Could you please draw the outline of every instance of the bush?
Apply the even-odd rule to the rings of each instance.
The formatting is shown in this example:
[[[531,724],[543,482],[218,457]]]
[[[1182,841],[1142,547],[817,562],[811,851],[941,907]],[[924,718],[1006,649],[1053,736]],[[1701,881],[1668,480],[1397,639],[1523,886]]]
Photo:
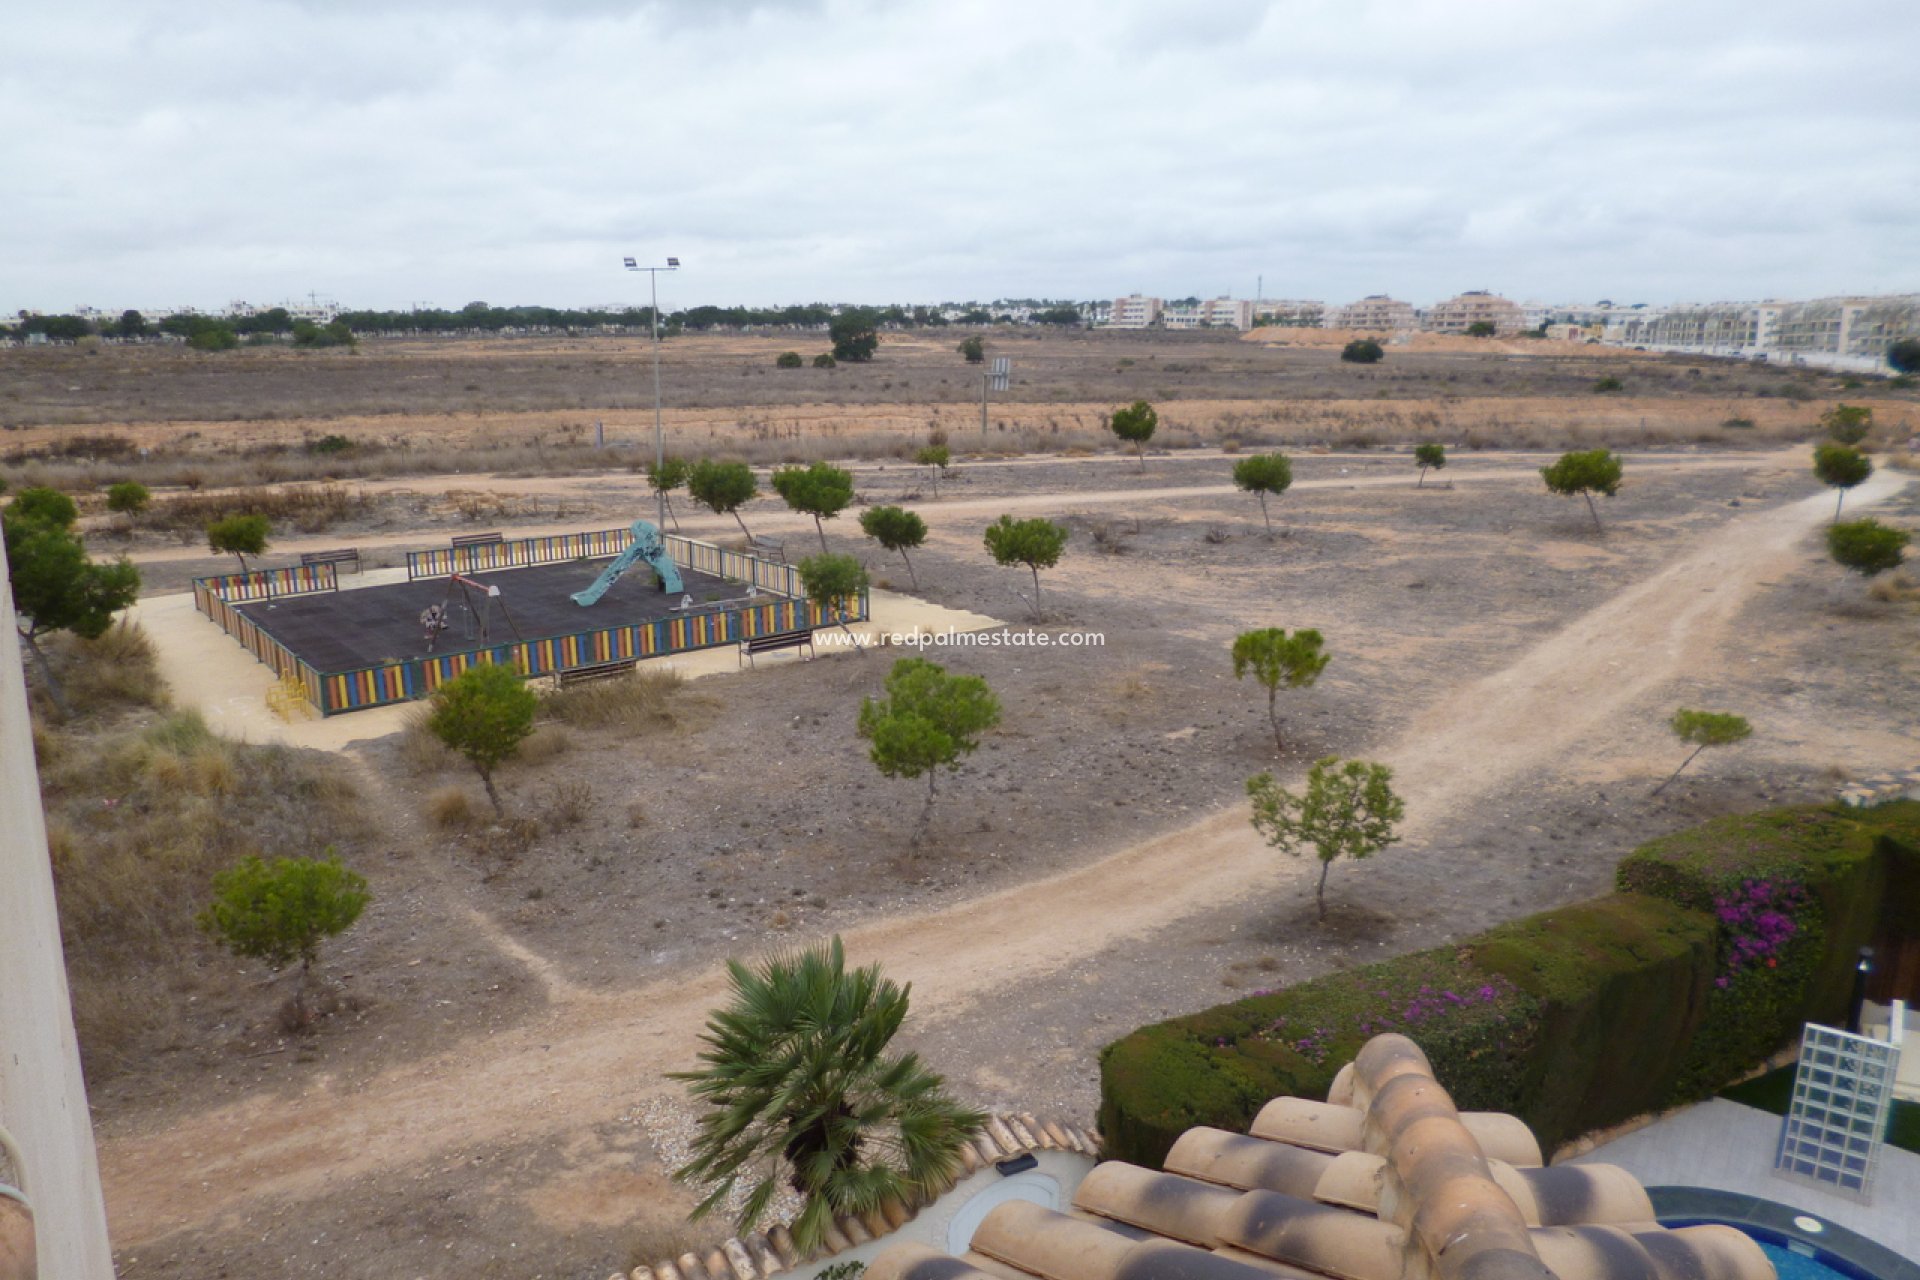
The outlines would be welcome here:
[[[1592,391],[1596,394],[1604,394],[1617,393],[1624,390],[1624,383],[1617,377],[1609,375],[1597,379],[1592,386]]]
[[[501,665],[487,664],[472,667],[433,692],[427,726],[447,747],[465,757],[477,772],[497,816],[504,814],[492,775],[500,763],[514,754],[532,731],[538,699],[514,670]]]
[[[199,917],[201,926],[237,955],[260,959],[276,970],[298,959],[304,971],[311,971],[321,941],[347,931],[370,901],[365,879],[340,865],[329,848],[327,859],[281,858],[270,864],[255,856],[214,877],[215,900]]]
[[[1361,364],[1370,364],[1379,362],[1384,356],[1384,349],[1378,341],[1371,339],[1356,339],[1346,343],[1341,352],[1340,359],[1345,362]]]
[[[9,520],[29,519],[63,529],[71,528],[78,518],[78,509],[73,499],[57,490],[42,486],[23,488],[4,511]]]
[[[1791,1038],[1803,1018],[1834,1022],[1845,1015],[1858,946],[1877,935],[1911,936],[1920,918],[1920,803],[1902,802],[1862,812],[1812,806],[1723,819],[1644,845],[1619,868],[1620,893],[1512,922],[1457,944],[1269,992],[1136,1031],[1103,1051],[1100,1124],[1110,1156],[1156,1167],[1175,1137],[1196,1124],[1243,1130],[1259,1107],[1277,1095],[1323,1098],[1336,1070],[1372,1034],[1396,1029],[1415,1036],[1461,1108],[1505,1110],[1528,1122],[1547,1151],[1577,1135],[1668,1104],[1698,1098],[1743,1073]]]
[[[779,354],[775,361],[776,367],[782,369],[795,369],[803,367],[804,361],[799,353],[792,351],[787,351]]]
[[[1892,369],[1902,374],[1920,373],[1920,337],[1902,338],[1889,345],[1886,355],[1887,362]]]
[[[1906,531],[1881,524],[1872,517],[1831,524],[1826,532],[1830,557],[1849,570],[1870,578],[1899,567],[1904,561],[1904,550],[1911,538]]]
[[[147,487],[135,481],[122,481],[109,487],[107,495],[107,507],[112,513],[134,516],[146,510],[152,499]]]
[[[819,369],[832,369],[837,367],[838,361],[832,353],[820,353],[813,358],[812,367]]]

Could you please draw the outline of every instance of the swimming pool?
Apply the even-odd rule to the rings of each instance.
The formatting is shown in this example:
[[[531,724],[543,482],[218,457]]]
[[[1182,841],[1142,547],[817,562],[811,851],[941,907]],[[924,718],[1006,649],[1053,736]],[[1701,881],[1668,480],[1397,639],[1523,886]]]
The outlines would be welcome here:
[[[1647,1187],[1661,1225],[1677,1227],[1714,1223],[1733,1226],[1755,1239],[1774,1265],[1780,1280],[1920,1280],[1920,1265],[1854,1232],[1791,1206],[1738,1193],[1691,1187]]]

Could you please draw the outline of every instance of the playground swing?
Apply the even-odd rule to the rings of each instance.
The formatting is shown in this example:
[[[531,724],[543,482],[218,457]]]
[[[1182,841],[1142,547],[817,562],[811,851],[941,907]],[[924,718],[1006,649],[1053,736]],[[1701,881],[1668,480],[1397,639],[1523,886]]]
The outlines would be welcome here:
[[[506,605],[499,588],[456,573],[449,576],[446,593],[441,602],[424,610],[419,619],[423,631],[427,652],[433,652],[439,637],[455,625],[455,617],[459,618],[464,640],[491,643],[493,618],[495,608],[511,629],[516,640],[524,641],[524,637]]]

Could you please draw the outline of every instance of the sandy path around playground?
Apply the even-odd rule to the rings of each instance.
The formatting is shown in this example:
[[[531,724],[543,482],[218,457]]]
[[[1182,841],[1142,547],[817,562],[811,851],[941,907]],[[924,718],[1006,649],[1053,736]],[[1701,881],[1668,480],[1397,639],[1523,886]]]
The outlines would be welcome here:
[[[459,1144],[528,1139],[616,1119],[669,1071],[690,1065],[707,1011],[724,995],[722,975],[704,971],[610,994],[556,988],[554,1005],[530,1023],[396,1068],[351,1091],[325,1076],[296,1096],[250,1096],[154,1132],[121,1135],[103,1144],[102,1163],[115,1239],[123,1247],[198,1224],[230,1220],[257,1197],[301,1198],[337,1188],[360,1176],[403,1167],[430,1172],[437,1157]],[[1827,497],[1817,496],[1740,515],[1639,584],[1622,591],[1532,648],[1503,671],[1447,693],[1381,756],[1398,768],[1413,834],[1600,735],[1634,697],[1710,665],[1741,603],[1788,566],[1830,510]],[[913,982],[921,1018],[939,1025],[1017,981],[1038,978],[1121,941],[1140,938],[1243,893],[1251,877],[1275,881],[1271,859],[1233,806],[1169,836],[1139,844],[1074,870],[924,915],[873,922],[845,935],[853,959],[883,962],[891,976]],[[1909,479],[1884,472],[1852,494],[1854,510],[1884,500]]]

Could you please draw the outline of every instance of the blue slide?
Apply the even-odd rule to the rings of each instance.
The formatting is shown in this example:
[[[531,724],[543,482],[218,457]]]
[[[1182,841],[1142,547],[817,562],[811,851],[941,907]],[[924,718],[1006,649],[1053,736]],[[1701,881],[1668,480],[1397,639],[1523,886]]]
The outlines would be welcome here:
[[[683,583],[676,565],[667,554],[658,529],[650,522],[638,519],[630,527],[634,540],[599,576],[588,588],[571,596],[575,603],[583,607],[591,606],[600,600],[618,579],[637,563],[644,560],[658,574],[665,592],[675,594],[683,592]]]

